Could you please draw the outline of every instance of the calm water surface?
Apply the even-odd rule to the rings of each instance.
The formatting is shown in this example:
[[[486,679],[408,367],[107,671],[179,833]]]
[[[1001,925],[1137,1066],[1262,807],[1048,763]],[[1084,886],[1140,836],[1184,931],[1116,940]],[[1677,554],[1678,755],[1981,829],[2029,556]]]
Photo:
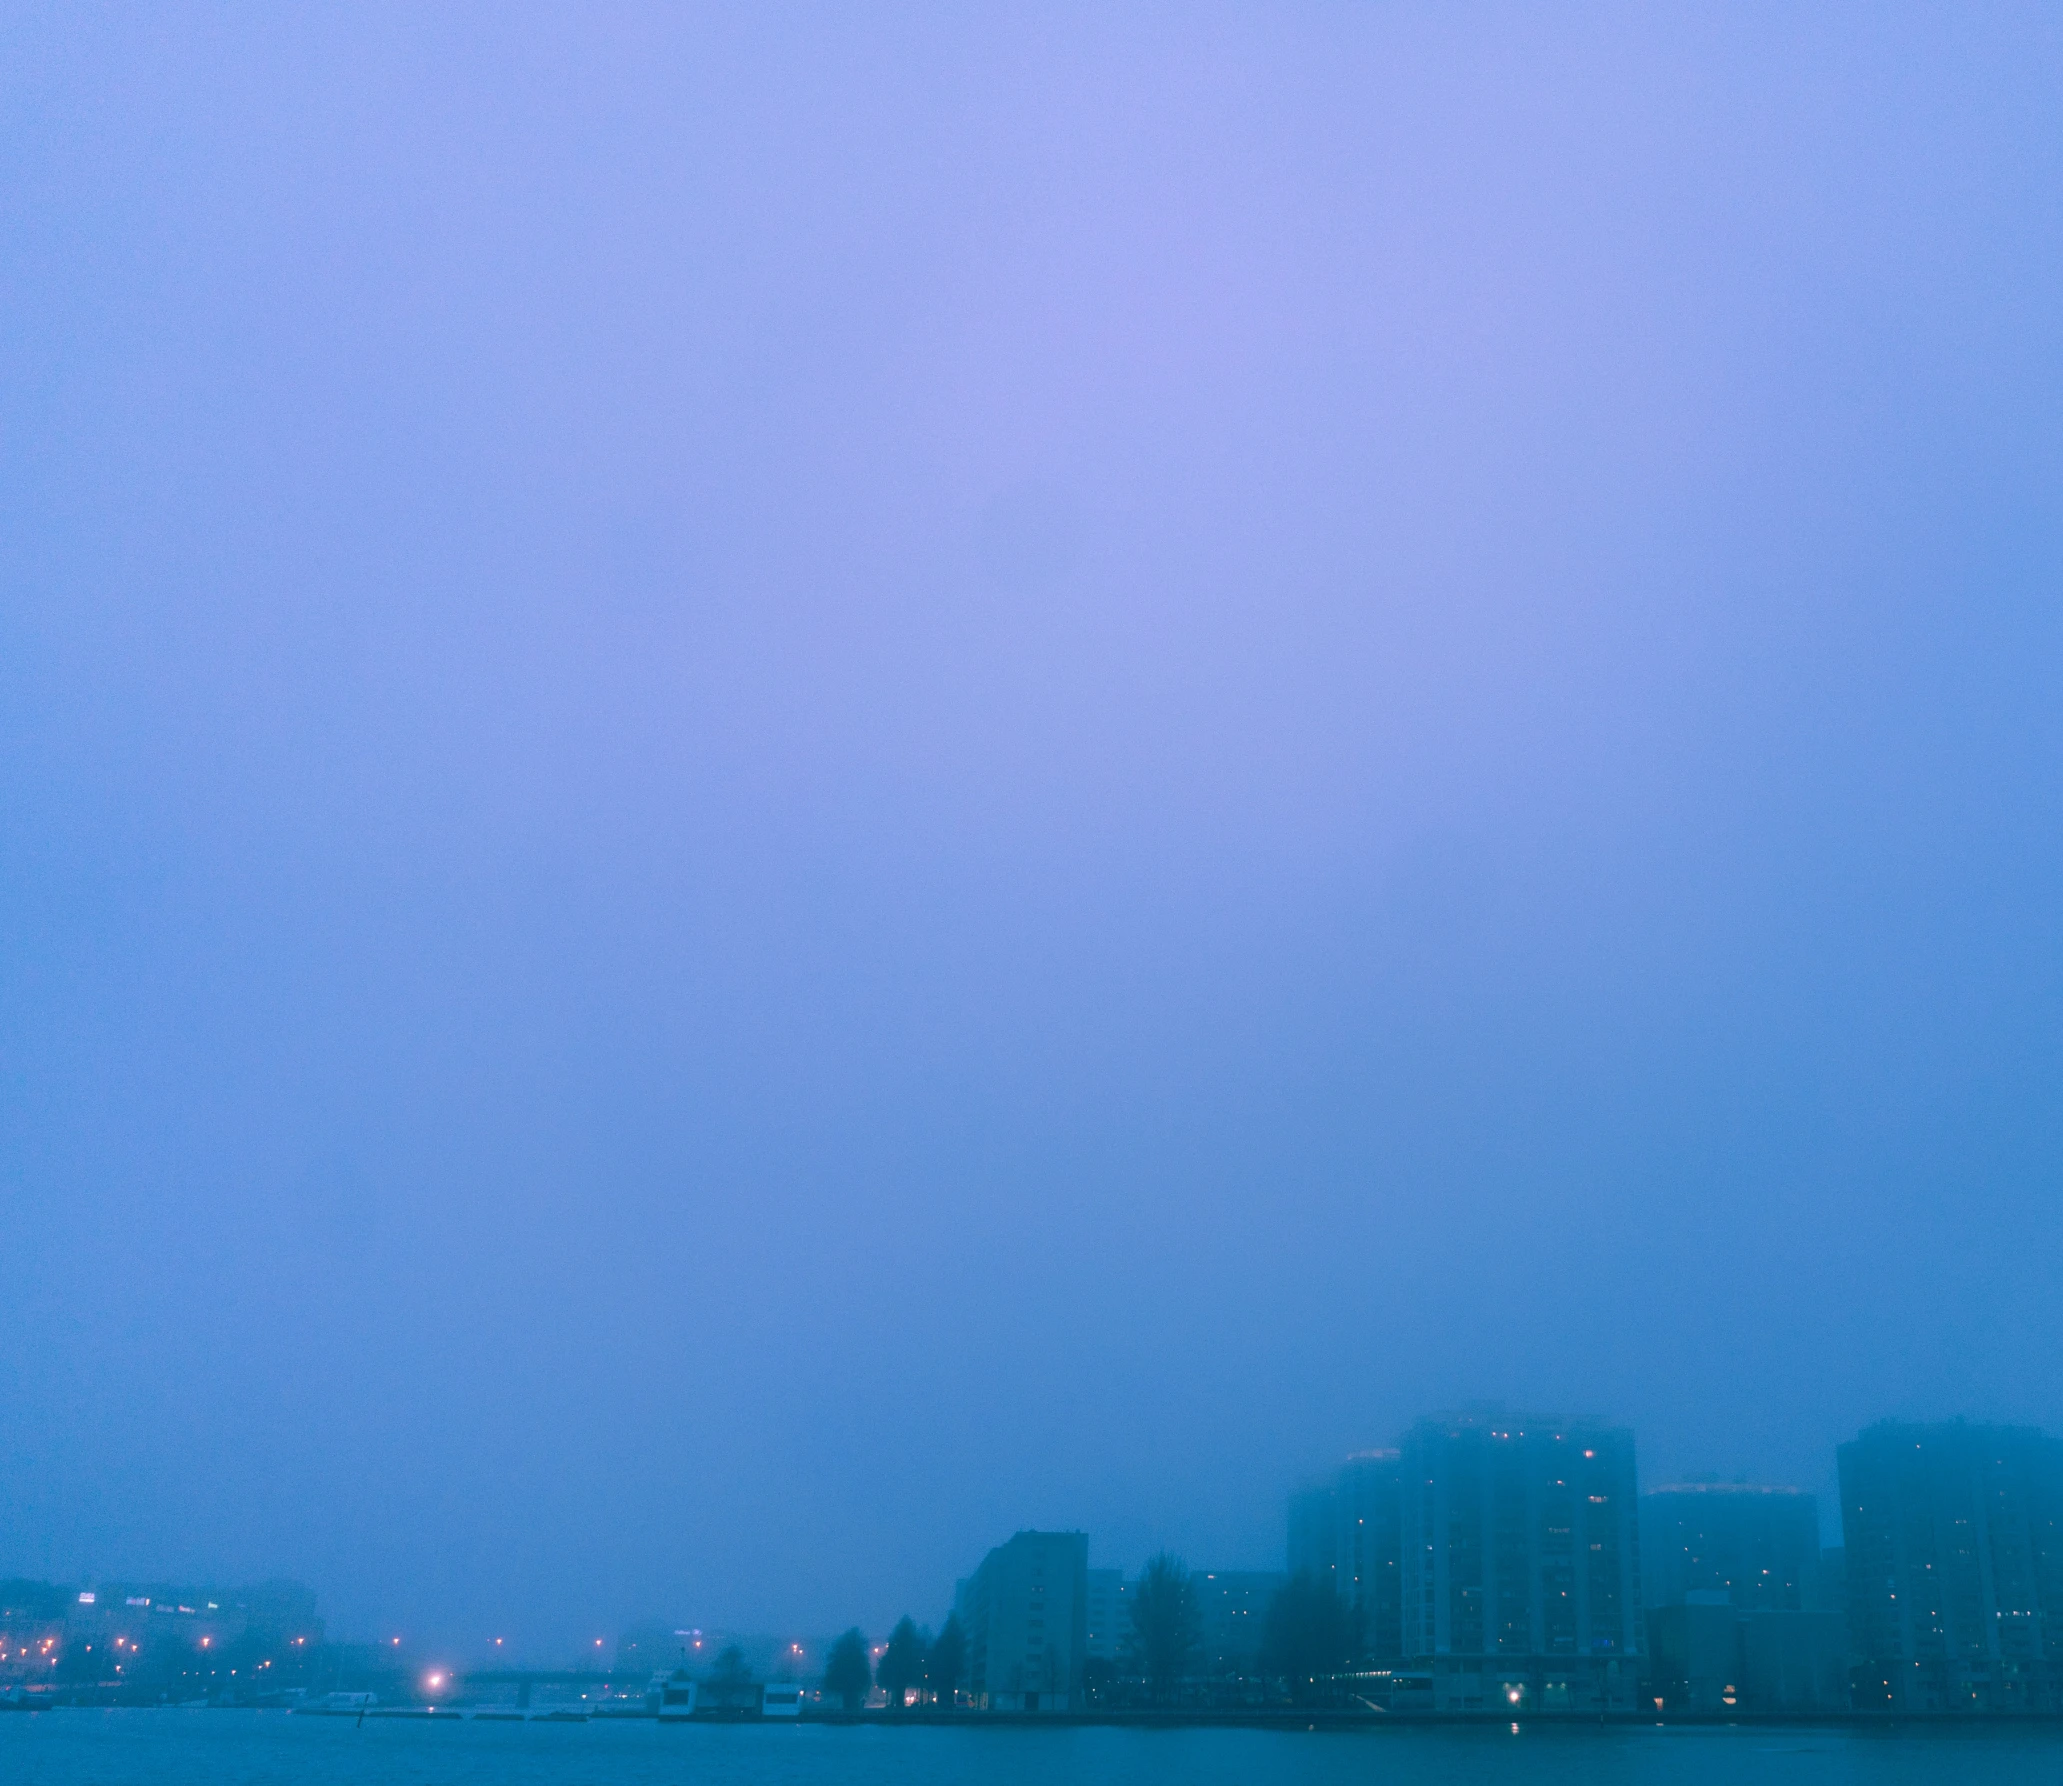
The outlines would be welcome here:
[[[1399,1729],[1337,1733],[1201,1730],[758,1727],[663,1727],[649,1723],[575,1726],[385,1722],[298,1718],[279,1713],[69,1709],[0,1717],[0,1783],[21,1786],[453,1786],[480,1781],[517,1786],[930,1786],[934,1783],[1181,1782],[1204,1786],[1327,1786],[1376,1782],[1524,1782],[1526,1786],[1636,1786],[1733,1782],[1908,1786],[1949,1782],[2063,1785],[2063,1728],[1888,1732],[1667,1729]]]

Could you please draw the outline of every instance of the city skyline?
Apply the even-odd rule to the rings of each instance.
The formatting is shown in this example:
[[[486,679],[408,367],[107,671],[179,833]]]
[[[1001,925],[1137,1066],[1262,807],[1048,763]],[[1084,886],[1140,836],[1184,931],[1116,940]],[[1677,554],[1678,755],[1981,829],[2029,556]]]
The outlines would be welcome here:
[[[2063,1439],[2030,1427],[1878,1420],[1838,1446],[1840,1545],[1822,1546],[1813,1497],[1789,1486],[1708,1480],[1641,1487],[1636,1434],[1605,1423],[1481,1406],[1417,1418],[1391,1447],[1362,1450],[1284,1499],[1281,1569],[1195,1567],[1163,1550],[1128,1575],[1096,1554],[1086,1531],[1018,1529],[955,1581],[949,1613],[935,1626],[904,1611],[883,1643],[855,1624],[835,1636],[722,1629],[647,1619],[559,1658],[535,1655],[520,1636],[456,1642],[332,1638],[307,1587],[285,1580],[231,1590],[0,1580],[0,1690],[13,1703],[202,1703],[353,1712],[378,1699],[433,1706],[495,1693],[508,1716],[528,1719],[535,1687],[602,1697],[608,1716],[793,1716],[806,1705],[857,1714],[877,1687],[886,1712],[919,1707],[1016,1717],[1322,1705],[1357,1715],[1638,1717],[2004,1715],[2063,1711]]]
[[[819,1644],[850,1620],[848,1613],[834,1616],[824,1631],[816,1631],[808,1619],[784,1615],[779,1607],[727,1608],[723,1617],[695,1606],[634,1605],[595,1615],[566,1631],[540,1637],[505,1622],[488,1631],[466,1633],[434,1619],[405,1632],[396,1628],[410,1621],[376,1617],[361,1628],[331,1633],[335,1640],[351,1644],[425,1646],[453,1659],[492,1660],[500,1646],[511,1645],[505,1654],[541,1664],[548,1656],[562,1662],[586,1656],[598,1646],[614,1651],[626,1632],[691,1634],[696,1661],[708,1662],[716,1648],[714,1633],[749,1634],[758,1640],[790,1642],[807,1628]],[[1360,1471],[1395,1472],[1403,1466],[1405,1451],[1393,1444],[1355,1448],[1334,1459],[1331,1466],[1288,1481],[1279,1498],[1269,1549],[1243,1557],[1192,1557],[1196,1570],[1289,1576],[1305,1570],[1324,1575],[1349,1603],[1360,1604],[1362,1591],[1343,1537],[1335,1553],[1331,1533],[1311,1537],[1304,1508],[1318,1492],[1330,1503]],[[1743,1490],[1757,1496],[1787,1497],[1811,1508],[1814,1554],[1841,1546],[1843,1534],[1838,1473],[1824,1490],[1714,1470],[1653,1481],[1636,1451],[1629,1458],[1641,1507],[1682,1505],[1677,1497]],[[1413,1419],[1394,1439],[1446,1422],[1487,1428],[1509,1423],[1625,1433],[1629,1443],[1638,1438],[1631,1430],[1592,1416],[1543,1416],[1493,1398]],[[192,1591],[197,1583],[221,1583],[228,1578],[204,1571],[192,1575],[148,1571],[81,1571],[53,1578],[57,1585],[90,1589],[101,1583],[132,1592]],[[947,1583],[930,1608],[923,1600],[888,1602],[861,1614],[863,1628],[887,1630],[897,1617],[952,1611],[967,1577],[952,1574],[958,1565],[942,1561]],[[1091,1533],[1088,1565],[1091,1595],[1097,1577],[1128,1579],[1153,1555],[1168,1551],[1166,1544],[1116,1556],[1107,1535]],[[1080,1525],[1062,1520],[1047,1524],[1018,1523],[1018,1532],[1081,1531]],[[1405,1617],[1401,1586],[1392,1588],[1391,1620]],[[1987,1427],[1988,1423],[1960,1415],[1935,1425]],[[279,1570],[275,1580],[290,1585],[302,1581],[301,1571]],[[1890,1415],[1863,1428],[1863,1436],[1901,1421]],[[1320,1566],[1314,1544],[1339,1559],[1337,1575],[1330,1559]],[[1830,1459],[1857,1441],[1849,1438],[1827,1447]],[[1643,1524],[1641,1538],[1644,1572],[1651,1533]],[[1349,1501],[1345,1517],[1352,1524],[1354,1509]],[[1389,1542],[1399,1544],[1403,1535],[1393,1531]],[[1095,1650],[1108,1652],[1108,1637]]]

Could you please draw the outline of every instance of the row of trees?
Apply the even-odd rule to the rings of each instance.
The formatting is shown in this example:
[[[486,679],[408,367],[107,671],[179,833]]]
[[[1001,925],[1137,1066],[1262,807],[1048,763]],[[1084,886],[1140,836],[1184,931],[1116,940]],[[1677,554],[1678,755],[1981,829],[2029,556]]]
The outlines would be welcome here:
[[[1152,1703],[1167,1703],[1195,1677],[1201,1659],[1202,1606],[1189,1570],[1180,1558],[1164,1551],[1147,1562],[1130,1597],[1131,1632],[1121,1661],[1094,1660],[1085,1665],[1084,1688],[1089,1697],[1111,1703],[1143,1692]],[[865,1635],[855,1627],[841,1636],[830,1651],[823,1680],[823,1693],[853,1711],[863,1705],[873,1685],[880,1685],[892,1710],[927,1701],[947,1706],[955,1704],[966,1666],[966,1636],[955,1614],[934,1638],[905,1615],[874,1664]],[[1324,1695],[1330,1679],[1352,1665],[1359,1636],[1351,1609],[1328,1584],[1299,1573],[1277,1591],[1268,1608],[1260,1665],[1265,1678],[1283,1684],[1299,1703]]]
[[[1353,1664],[1361,1636],[1350,1606],[1326,1583],[1301,1573],[1288,1579],[1271,1599],[1258,1660],[1262,1677],[1283,1684],[1298,1702],[1319,1696],[1331,1679]],[[1153,1702],[1165,1701],[1197,1674],[1203,1640],[1203,1606],[1183,1560],[1163,1550],[1139,1571],[1139,1586],[1133,1590],[1133,1641],[1127,1658]],[[1112,1664],[1089,1680],[1089,1691],[1109,1693],[1120,1686],[1122,1667]]]
[[[1202,1606],[1189,1570],[1180,1558],[1164,1551],[1148,1561],[1131,1596],[1132,1637],[1124,1661],[1090,1669],[1084,1683],[1091,1696],[1108,1699],[1122,1696],[1127,1670],[1156,1704],[1172,1698],[1195,1675],[1201,1658]],[[1268,1608],[1259,1665],[1264,1678],[1285,1684],[1300,1703],[1320,1693],[1325,1682],[1351,1665],[1359,1643],[1352,1610],[1328,1584],[1298,1573],[1274,1595]]]
[[[965,1633],[956,1615],[949,1616],[935,1639],[906,1615],[897,1624],[876,1665],[872,1662],[866,1637],[855,1627],[836,1640],[828,1657],[822,1686],[826,1696],[839,1700],[847,1710],[858,1710],[876,1683],[882,1688],[892,1709],[906,1709],[914,1696],[950,1706],[955,1702],[965,1673],[966,1651]]]

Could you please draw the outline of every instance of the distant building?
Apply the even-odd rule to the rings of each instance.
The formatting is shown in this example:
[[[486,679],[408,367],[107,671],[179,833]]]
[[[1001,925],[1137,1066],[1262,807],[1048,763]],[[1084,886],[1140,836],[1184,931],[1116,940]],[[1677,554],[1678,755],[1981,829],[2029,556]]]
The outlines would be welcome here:
[[[1741,1703],[1747,1710],[1775,1712],[1845,1711],[1852,1706],[1848,1622],[1844,1613],[1810,1609],[1797,1611],[1758,1609],[1741,1614]]]
[[[1201,1617],[1197,1670],[1208,1678],[1251,1677],[1259,1675],[1270,1603],[1287,1578],[1279,1572],[1222,1571],[1193,1573],[1190,1579]]]
[[[1640,1497],[1643,1602],[1651,1609],[1684,1605],[1689,1594],[1721,1593],[1737,1609],[1805,1611],[1815,1600],[1821,1551],[1816,1497],[1793,1488],[1701,1481],[1661,1487]]]
[[[1818,1568],[1806,1603],[1809,1610],[1838,1611],[1846,1618],[1848,1608],[1845,1548],[1836,1546],[1823,1548],[1819,1553]]]
[[[1337,1504],[1340,1523],[1338,1589],[1354,1617],[1360,1657],[1368,1665],[1388,1665],[1403,1656],[1402,1553],[1403,1476],[1400,1451],[1387,1449],[1361,1452],[1347,1459],[1338,1478]]]
[[[1742,1681],[1741,1614],[1723,1591],[1692,1589],[1687,1597],[1650,1611],[1647,1695],[1661,1704],[1656,1708],[1683,1711],[1717,1711],[1739,1707]]]
[[[1641,1681],[1643,1644],[1634,1443],[1630,1431],[1552,1418],[1480,1412],[1422,1420],[1407,1434],[1401,1451],[1402,1639],[1408,1668],[1429,1673],[1436,1709],[1632,1709]]]
[[[1954,1423],[1925,1425],[1884,1421],[1838,1450],[1856,1705],[1904,1710],[2063,1710],[2063,1442],[2030,1428]]]
[[[36,1581],[12,1579],[0,1582],[0,1690],[52,1681],[65,1635],[67,1613],[75,1601],[76,1590]]]
[[[626,1628],[617,1638],[613,1665],[618,1673],[642,1671],[649,1675],[661,1675],[686,1666],[690,1658],[688,1647],[691,1638],[702,1635],[679,1628],[671,1620],[643,1622]]]
[[[1122,1570],[1097,1569],[1086,1572],[1086,1606],[1085,1657],[1115,1663],[1124,1658],[1131,1636],[1130,1605]]]
[[[1083,1534],[1024,1531],[989,1552],[975,1574],[958,1584],[954,1607],[968,1638],[968,1694],[974,1707],[987,1710],[1060,1711],[1077,1708],[1088,1637],[1087,1537]]]
[[[1733,1603],[1725,1589],[1691,1589],[1685,1599],[1650,1611],[1647,1694],[1669,1711],[1814,1713],[1844,1710],[1850,1706],[1846,1620],[1840,1613],[1805,1609],[1745,1609]]]
[[[1659,1487],[1641,1497],[1642,1588],[1648,1611],[1648,1694],[1669,1709],[1705,1711],[1811,1712],[1848,1708],[1846,1619],[1838,1601],[1828,1606],[1816,1498],[1795,1488],[1704,1480]]]
[[[1340,1522],[1339,1489],[1337,1477],[1305,1485],[1291,1496],[1288,1507],[1286,1557],[1287,1572],[1292,1576],[1303,1574],[1338,1591]]]
[[[1400,1452],[1385,1448],[1350,1455],[1330,1480],[1309,1486],[1291,1498],[1286,1556],[1289,1574],[1307,1574],[1337,1592],[1354,1616],[1360,1656],[1370,1665],[1387,1665],[1403,1655],[1401,1522],[1402,1488]]]
[[[288,1581],[230,1590],[151,1583],[100,1583],[74,1591],[65,1608],[66,1644],[104,1648],[120,1637],[125,1647],[169,1639],[188,1650],[220,1651],[247,1637],[267,1640],[282,1651],[319,1649],[325,1635],[313,1592]]]

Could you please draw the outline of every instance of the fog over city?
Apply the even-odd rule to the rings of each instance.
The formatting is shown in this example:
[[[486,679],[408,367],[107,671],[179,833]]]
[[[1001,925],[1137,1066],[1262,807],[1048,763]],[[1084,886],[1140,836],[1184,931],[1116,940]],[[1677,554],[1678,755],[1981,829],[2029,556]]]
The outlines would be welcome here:
[[[944,1617],[958,1580],[1019,1529],[1088,1532],[1091,1566],[1282,1569],[1289,1496],[1429,1412],[1491,1402],[1632,1429],[1642,1487],[1710,1473],[1813,1491],[1835,1544],[1834,1445],[1884,1417],[2063,1423],[2063,20],[2043,8],[441,8],[12,8],[0,23],[0,1414],[0,1577],[307,1583],[333,1637],[512,1643],[546,1658],[647,1620],[810,1634]]]

